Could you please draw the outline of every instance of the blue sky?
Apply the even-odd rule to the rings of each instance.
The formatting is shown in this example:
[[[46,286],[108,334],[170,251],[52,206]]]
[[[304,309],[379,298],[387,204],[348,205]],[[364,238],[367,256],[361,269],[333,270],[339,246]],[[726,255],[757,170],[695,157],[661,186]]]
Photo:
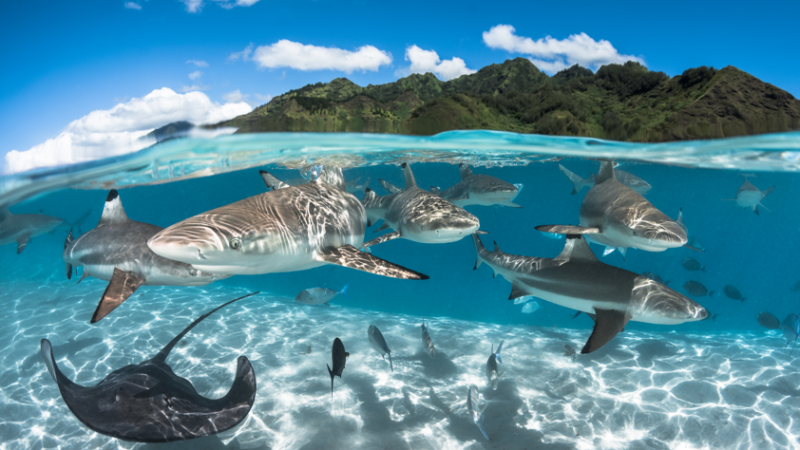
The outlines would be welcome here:
[[[800,16],[800,2],[672,2],[668,3],[636,2],[432,2],[314,1],[272,2],[265,0],[139,0],[132,2],[103,0],[74,2],[8,2],[0,19],[5,64],[0,85],[0,155],[14,149],[23,151],[58,135],[72,122],[96,110],[105,110],[165,87],[179,94],[195,86],[215,105],[244,100],[255,106],[274,96],[306,84],[345,76],[361,85],[391,82],[411,70],[412,61],[406,60],[407,49],[417,47],[417,67],[430,67],[431,50],[447,63],[438,75],[444,79],[455,70],[475,69],[513,57],[537,55],[524,54],[525,49],[548,43],[535,41],[551,36],[554,44],[567,43],[582,33],[592,42],[606,41],[620,56],[642,60],[650,69],[676,75],[688,68],[703,65],[719,67],[733,65],[800,97],[800,82],[796,32],[790,20]],[[335,48],[351,53],[369,45],[377,67],[339,65],[331,69],[286,67],[295,51],[287,45]],[[491,49],[483,35],[499,25],[513,26],[515,43]],[[546,63],[567,64],[575,59],[569,55],[557,55]],[[231,55],[253,45],[249,57],[231,61]]]

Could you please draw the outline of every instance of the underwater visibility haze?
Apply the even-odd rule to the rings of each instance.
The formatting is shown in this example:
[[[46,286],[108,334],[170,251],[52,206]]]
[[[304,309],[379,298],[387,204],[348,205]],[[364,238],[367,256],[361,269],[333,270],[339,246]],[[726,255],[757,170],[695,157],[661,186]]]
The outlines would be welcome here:
[[[3,176],[0,197],[0,246],[3,327],[0,331],[0,448],[407,449],[595,449],[800,448],[800,349],[796,349],[800,303],[799,245],[800,132],[653,144],[483,131],[453,131],[428,137],[346,133],[247,133],[208,138],[178,137],[126,156]],[[187,418],[201,409],[210,419],[202,426]],[[218,306],[254,291],[262,292],[217,311]]]

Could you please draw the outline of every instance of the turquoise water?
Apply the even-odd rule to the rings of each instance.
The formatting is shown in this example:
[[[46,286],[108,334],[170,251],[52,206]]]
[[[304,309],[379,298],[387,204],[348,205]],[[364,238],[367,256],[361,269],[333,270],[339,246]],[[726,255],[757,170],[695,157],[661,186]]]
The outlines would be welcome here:
[[[165,227],[196,214],[266,191],[257,169],[266,169],[282,180],[298,179],[298,169],[312,163],[343,166],[346,179],[371,179],[370,188],[386,196],[377,179],[405,186],[399,162],[410,162],[419,186],[447,188],[459,181],[458,162],[471,163],[474,171],[525,186],[514,201],[524,208],[467,206],[480,220],[487,248],[493,239],[507,253],[555,258],[565,244],[533,229],[542,224],[575,224],[585,191],[570,196],[573,186],[557,167],[559,162],[585,179],[600,163],[584,158],[615,158],[622,168],[652,184],[645,198],[673,219],[681,208],[690,234],[703,244],[702,254],[681,247],[657,254],[631,249],[624,260],[618,252],[602,257],[603,247],[591,245],[601,261],[635,272],[654,272],[683,294],[686,281],[699,281],[716,295],[693,298],[715,315],[715,319],[672,326],[632,322],[602,350],[572,359],[564,355],[565,344],[580,349],[592,330],[590,318],[542,300],[531,315],[508,299],[510,284],[484,266],[474,271],[475,249],[470,239],[435,246],[398,239],[374,247],[372,254],[430,276],[428,281],[395,280],[331,265],[300,272],[232,277],[204,287],[143,287],[101,323],[88,323],[107,282],[92,278],[67,281],[62,257],[66,228],[34,237],[19,256],[13,243],[0,248],[4,326],[0,338],[0,405],[0,448],[145,448],[92,433],[71,415],[37,353],[40,339],[50,339],[63,372],[81,384],[91,385],[116,368],[146,359],[203,312],[244,292],[260,290],[263,295],[228,307],[193,330],[169,361],[207,397],[221,396],[230,387],[237,355],[246,354],[254,364],[259,384],[256,404],[243,425],[220,436],[191,443],[209,448],[722,448],[799,448],[800,374],[780,332],[760,327],[755,317],[764,310],[782,318],[799,310],[800,293],[792,290],[800,278],[793,256],[799,251],[800,133],[700,142],[647,145],[486,132],[453,132],[427,138],[382,135],[278,134],[238,135],[207,139],[174,139],[124,157],[3,177],[0,203],[15,213],[41,213],[73,221],[91,208],[83,232],[96,226],[109,188],[117,188],[129,218]],[[347,297],[338,296],[329,309],[291,302],[300,290],[325,284],[337,290],[348,283]],[[332,401],[329,392],[330,342],[338,335],[352,355]],[[758,215],[729,202],[745,178],[762,190],[775,186]],[[492,345],[504,339],[505,370],[497,391],[485,388],[484,366]],[[477,384],[487,402],[485,426],[491,441],[486,441],[465,410],[468,385]],[[380,327],[393,350],[395,373],[391,373],[365,337],[370,322]],[[416,338],[423,318],[430,324],[438,358],[430,361]],[[721,293],[725,284],[737,287],[747,301],[733,301]],[[688,272],[680,263],[687,256],[700,261],[706,271]]]

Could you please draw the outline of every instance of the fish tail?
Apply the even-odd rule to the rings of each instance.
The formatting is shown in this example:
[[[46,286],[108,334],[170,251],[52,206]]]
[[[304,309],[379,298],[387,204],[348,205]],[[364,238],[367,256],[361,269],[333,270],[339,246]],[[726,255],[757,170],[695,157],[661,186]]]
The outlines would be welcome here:
[[[331,396],[333,399],[334,381],[334,374],[329,365],[326,364],[326,366],[329,372],[331,379]]]
[[[342,289],[340,292],[343,295],[349,299],[349,296],[347,296],[346,291],[346,290],[349,285],[350,284],[346,284]]]
[[[501,357],[501,351],[504,341],[503,339],[499,345],[497,351],[495,352],[496,358],[499,363],[503,364]]]
[[[480,430],[484,436],[487,440],[490,440],[484,428],[484,417],[485,409],[484,407],[484,411],[482,411],[478,420],[476,424],[477,424]]]
[[[472,235],[476,250],[476,261],[473,270],[476,270],[481,264],[485,260],[481,256],[481,252],[487,252],[481,241],[477,233]]]
[[[388,353],[390,364],[390,368],[393,373],[393,365],[391,355],[391,353]]]

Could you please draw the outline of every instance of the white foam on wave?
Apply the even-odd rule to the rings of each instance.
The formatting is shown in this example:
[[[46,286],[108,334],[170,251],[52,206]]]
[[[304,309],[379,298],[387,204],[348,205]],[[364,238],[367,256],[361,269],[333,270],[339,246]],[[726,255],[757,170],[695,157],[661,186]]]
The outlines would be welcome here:
[[[797,448],[800,434],[800,363],[784,347],[782,338],[768,334],[698,334],[625,332],[591,355],[566,356],[565,345],[580,349],[591,330],[508,326],[426,317],[437,351],[433,360],[423,351],[418,336],[421,318],[340,307],[307,306],[283,298],[260,295],[229,306],[208,318],[185,337],[173,351],[168,362],[178,374],[188,378],[202,395],[218,398],[225,394],[233,380],[237,355],[246,354],[256,370],[258,388],[255,407],[240,427],[216,437],[157,448],[386,449],[538,448],[589,449],[626,449]],[[56,448],[146,449],[156,447],[119,441],[88,430],[69,412],[39,355],[39,340],[45,337],[52,341],[56,358],[64,374],[81,384],[91,385],[122,366],[150,358],[197,316],[243,292],[223,285],[203,288],[147,287],[96,326],[87,322],[106,284],[86,282],[79,288],[57,284],[18,286],[0,293],[5,325],[0,331],[0,437],[3,449]],[[336,378],[333,397],[326,365],[333,338],[340,337],[351,356],[341,379]],[[492,441],[486,441],[469,416],[465,400],[471,384],[477,385],[486,404],[484,427]],[[504,371],[496,391],[487,386],[484,368],[492,346],[503,340]],[[371,323],[380,328],[392,350],[394,373],[370,344],[366,332]]]

